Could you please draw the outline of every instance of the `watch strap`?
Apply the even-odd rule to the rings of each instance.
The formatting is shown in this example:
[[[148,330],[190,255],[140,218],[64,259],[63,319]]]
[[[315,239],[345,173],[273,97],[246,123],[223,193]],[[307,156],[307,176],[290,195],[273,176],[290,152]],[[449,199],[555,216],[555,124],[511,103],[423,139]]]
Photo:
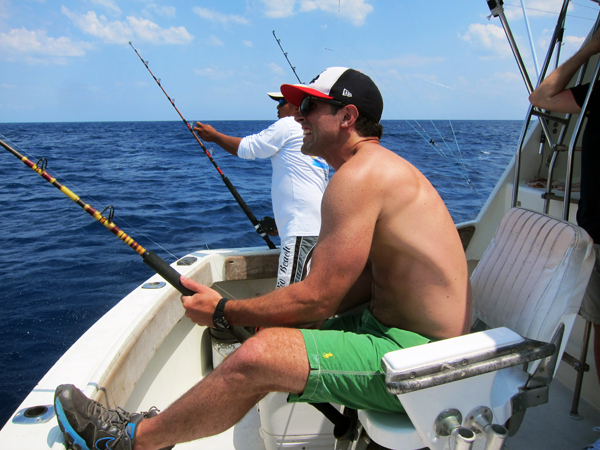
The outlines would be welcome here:
[[[213,324],[216,329],[220,331],[225,331],[229,329],[229,325],[227,321],[224,317],[224,311],[225,305],[229,299],[227,298],[221,298],[217,305],[213,314]]]

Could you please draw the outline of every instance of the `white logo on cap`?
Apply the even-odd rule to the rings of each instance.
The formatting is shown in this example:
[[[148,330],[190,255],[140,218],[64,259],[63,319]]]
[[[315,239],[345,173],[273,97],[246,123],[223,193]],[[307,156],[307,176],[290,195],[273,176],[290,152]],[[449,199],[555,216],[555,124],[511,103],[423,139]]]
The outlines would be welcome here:
[[[350,93],[346,88],[344,88],[342,94],[342,96],[348,97],[352,97],[351,91]]]

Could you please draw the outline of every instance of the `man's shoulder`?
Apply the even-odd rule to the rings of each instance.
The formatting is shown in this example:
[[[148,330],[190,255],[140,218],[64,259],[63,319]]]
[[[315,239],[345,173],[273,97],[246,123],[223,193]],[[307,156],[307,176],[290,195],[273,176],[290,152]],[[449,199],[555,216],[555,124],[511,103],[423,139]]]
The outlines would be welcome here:
[[[301,125],[295,120],[293,116],[287,116],[277,120],[273,125],[274,126],[284,127],[292,131],[296,132],[301,129]]]
[[[418,184],[419,179],[422,175],[419,170],[406,160],[399,155],[377,143],[374,143],[362,148],[338,170],[339,175],[338,178],[339,182],[355,184],[364,184],[369,186],[382,192],[386,192],[397,189],[399,184],[406,188]]]
[[[378,172],[386,170],[397,170],[411,164],[403,158],[397,154],[383,146],[378,142],[369,142],[362,146],[361,146],[352,158],[350,158],[348,168],[353,167],[367,167],[371,169],[377,168]]]

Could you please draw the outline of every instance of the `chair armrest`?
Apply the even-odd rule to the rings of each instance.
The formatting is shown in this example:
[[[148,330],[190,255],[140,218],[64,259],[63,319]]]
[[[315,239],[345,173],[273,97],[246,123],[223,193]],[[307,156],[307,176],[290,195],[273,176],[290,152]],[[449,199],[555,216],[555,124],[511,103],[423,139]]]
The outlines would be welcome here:
[[[386,384],[388,392],[397,395],[456,381],[551,356],[556,352],[556,345],[524,338],[507,328],[497,328],[388,353],[382,359],[382,366],[386,373]]]

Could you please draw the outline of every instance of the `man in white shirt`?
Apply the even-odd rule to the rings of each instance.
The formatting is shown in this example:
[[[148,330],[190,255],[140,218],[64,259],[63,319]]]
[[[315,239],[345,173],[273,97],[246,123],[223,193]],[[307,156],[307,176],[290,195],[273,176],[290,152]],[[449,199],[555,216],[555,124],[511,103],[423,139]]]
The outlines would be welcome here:
[[[197,122],[194,130],[200,138],[207,142],[214,142],[228,152],[244,159],[270,158],[273,169],[271,193],[277,231],[281,239],[281,250],[277,280],[277,288],[283,287],[303,279],[308,271],[313,248],[317,240],[321,223],[320,210],[322,197],[328,181],[328,165],[323,159],[302,154],[301,150],[303,135],[300,124],[293,119],[298,108],[285,100],[280,92],[267,93],[277,104],[278,121],[259,133],[242,138],[227,135],[219,132],[209,125]]]

